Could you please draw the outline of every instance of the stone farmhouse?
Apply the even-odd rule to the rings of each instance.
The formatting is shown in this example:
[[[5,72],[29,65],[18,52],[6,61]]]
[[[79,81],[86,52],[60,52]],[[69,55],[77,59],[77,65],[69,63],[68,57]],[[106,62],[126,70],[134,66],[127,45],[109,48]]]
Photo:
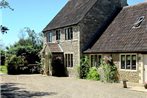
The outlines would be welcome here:
[[[68,2],[62,9],[44,29],[43,32],[45,36],[44,45],[44,51],[52,53],[52,64],[55,64],[60,57],[61,63],[65,68],[66,66],[70,76],[74,75],[74,67],[80,64],[80,58],[84,55],[88,55],[90,60],[89,64],[92,66],[99,66],[100,59],[106,56],[108,57],[112,57],[114,62],[117,66],[119,71],[120,76],[120,80],[125,79],[131,82],[144,83],[144,81],[147,81],[147,20],[147,4],[146,2],[136,5],[132,6],[128,6],[127,0],[69,0]],[[57,65],[57,67],[61,65]],[[45,48],[48,47],[48,49]]]

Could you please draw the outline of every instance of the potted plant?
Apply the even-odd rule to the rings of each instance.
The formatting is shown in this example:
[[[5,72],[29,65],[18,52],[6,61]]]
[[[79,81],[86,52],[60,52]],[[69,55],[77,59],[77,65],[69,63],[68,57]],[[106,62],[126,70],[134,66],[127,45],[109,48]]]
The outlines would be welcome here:
[[[147,82],[144,83],[144,88],[147,89]]]

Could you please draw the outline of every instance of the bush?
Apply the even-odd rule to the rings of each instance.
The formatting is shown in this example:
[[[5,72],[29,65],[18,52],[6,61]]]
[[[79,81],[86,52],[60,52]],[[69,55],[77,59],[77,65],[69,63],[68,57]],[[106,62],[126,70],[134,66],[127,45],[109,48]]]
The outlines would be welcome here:
[[[10,56],[7,60],[8,70],[8,74],[17,74],[18,72],[18,70],[17,70],[20,65],[23,65],[24,61],[20,56],[18,57],[15,55]]]
[[[112,60],[110,63],[108,63],[104,61],[102,61],[100,67],[99,68],[100,80],[104,82],[112,82],[110,83],[114,82],[118,82],[119,78],[118,80],[118,73],[117,68],[113,62]]]
[[[90,65],[89,67],[88,61],[89,61],[87,56],[83,57],[81,60],[81,64],[79,70],[79,78],[84,79],[86,79],[87,75],[89,71]]]
[[[94,80],[100,80],[99,75],[97,71],[97,68],[96,67],[92,67],[91,69],[90,67],[88,74],[87,75],[87,79]]]
[[[8,74],[33,74],[36,73],[34,74],[40,73],[40,66],[37,64],[28,64],[24,57],[21,56],[11,55],[9,57],[8,55],[7,62],[6,60],[8,67],[7,68],[8,70]]]

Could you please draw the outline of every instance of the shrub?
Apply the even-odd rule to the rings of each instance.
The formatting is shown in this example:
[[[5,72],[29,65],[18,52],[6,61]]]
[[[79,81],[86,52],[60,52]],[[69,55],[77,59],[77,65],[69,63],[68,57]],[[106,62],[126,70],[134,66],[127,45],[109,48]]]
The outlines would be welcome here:
[[[79,71],[79,78],[84,79],[86,79],[86,77],[89,71],[90,66],[89,66],[88,62],[89,60],[87,56],[83,57],[83,59],[82,57],[80,66]]]
[[[107,62],[103,60],[101,63],[100,67],[99,68],[100,80],[104,82],[118,82],[119,78],[118,80],[118,73],[116,65],[112,62],[114,61],[108,62]]]
[[[28,64],[27,62],[23,56],[10,55],[8,56],[7,57],[7,61],[6,62],[8,66],[7,68],[8,70],[8,74],[33,74],[36,73],[34,74],[40,73],[40,66],[37,64]]]
[[[97,71],[97,68],[95,67],[91,67],[89,70],[89,71],[87,75],[87,79],[94,80],[100,80],[99,75]]]
[[[17,57],[16,55],[14,55],[10,56],[7,60],[8,70],[8,74],[17,74],[18,72],[18,70],[17,70],[19,66],[23,64],[24,62],[23,58],[19,57],[21,56]]]

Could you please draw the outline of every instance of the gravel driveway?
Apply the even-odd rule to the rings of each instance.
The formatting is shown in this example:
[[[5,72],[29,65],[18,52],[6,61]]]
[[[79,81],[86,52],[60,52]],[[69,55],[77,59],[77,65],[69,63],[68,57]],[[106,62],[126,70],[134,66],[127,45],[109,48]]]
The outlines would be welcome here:
[[[63,78],[47,76],[37,75],[1,75],[1,82],[0,80],[1,86],[1,98],[147,98],[147,93],[140,92],[134,91],[130,91],[132,90],[122,88],[122,85],[118,83],[110,84],[112,83],[102,83],[97,81],[83,80],[73,78],[69,77],[61,77]]]

